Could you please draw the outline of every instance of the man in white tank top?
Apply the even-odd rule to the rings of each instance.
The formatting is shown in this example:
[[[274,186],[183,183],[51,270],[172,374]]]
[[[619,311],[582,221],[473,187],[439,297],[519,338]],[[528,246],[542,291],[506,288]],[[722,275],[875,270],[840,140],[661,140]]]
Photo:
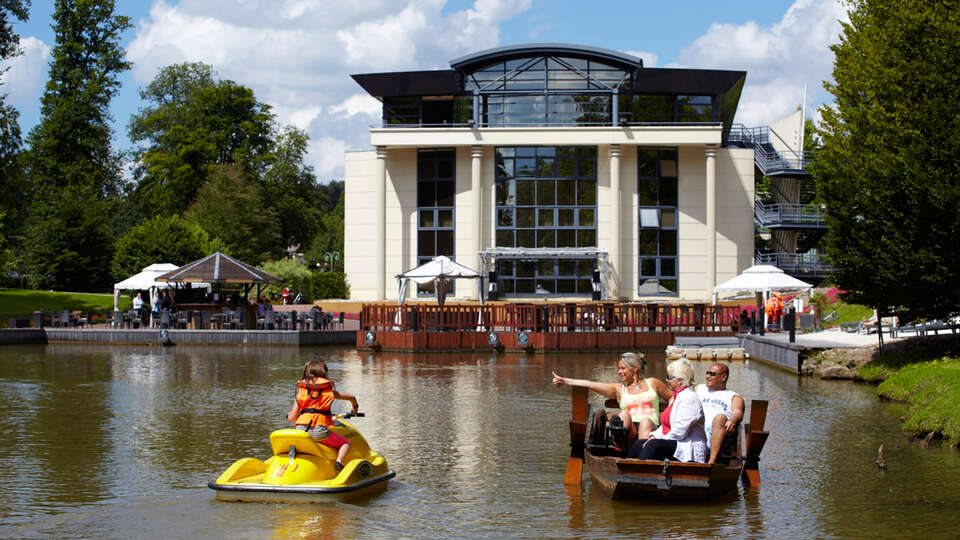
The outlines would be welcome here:
[[[734,391],[725,389],[729,373],[727,366],[719,363],[713,363],[706,372],[706,384],[696,385],[696,391],[701,401],[705,417],[705,427],[707,439],[710,443],[710,453],[709,464],[715,463],[723,446],[724,438],[727,434],[734,433],[743,416],[745,407],[743,398]]]

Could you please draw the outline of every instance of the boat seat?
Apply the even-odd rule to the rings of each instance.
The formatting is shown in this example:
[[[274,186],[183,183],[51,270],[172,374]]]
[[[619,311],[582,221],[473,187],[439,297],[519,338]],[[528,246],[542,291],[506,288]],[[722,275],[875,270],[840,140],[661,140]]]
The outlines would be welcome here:
[[[313,439],[309,433],[295,429],[280,429],[271,433],[270,438],[271,448],[274,455],[285,455],[289,452],[290,446],[295,446],[297,454],[304,454],[317,456],[321,458],[335,460],[337,453],[332,449],[324,445],[320,445]]]

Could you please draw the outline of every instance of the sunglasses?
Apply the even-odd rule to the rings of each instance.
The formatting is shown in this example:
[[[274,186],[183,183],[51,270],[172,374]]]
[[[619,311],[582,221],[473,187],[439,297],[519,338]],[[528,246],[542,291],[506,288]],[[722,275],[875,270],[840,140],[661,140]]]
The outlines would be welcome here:
[[[706,375],[709,376],[717,376],[721,374],[721,372],[717,371],[706,371]]]
[[[667,374],[665,378],[667,381],[672,380],[676,378],[675,376]]]

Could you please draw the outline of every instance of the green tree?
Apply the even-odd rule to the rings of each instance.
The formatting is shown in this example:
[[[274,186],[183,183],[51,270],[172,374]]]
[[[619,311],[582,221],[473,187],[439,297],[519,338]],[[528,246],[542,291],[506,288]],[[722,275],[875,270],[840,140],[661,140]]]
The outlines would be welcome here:
[[[256,100],[252,90],[228,80],[217,80],[212,67],[201,63],[186,63],[163,67],[155,79],[140,92],[141,98],[149,104],[131,118],[128,128],[131,141],[144,144],[133,153],[138,165],[134,173],[138,181],[135,191],[136,198],[148,216],[178,214],[185,211],[206,181],[215,165],[240,164],[259,177],[266,169],[272,157],[272,134],[274,118],[269,106]]]
[[[849,23],[844,24],[840,43],[831,47],[835,54],[833,80],[824,85],[835,97],[835,106],[822,106],[820,130],[822,145],[812,169],[828,213],[827,247],[834,270],[833,282],[849,292],[848,300],[877,307],[880,312],[898,311],[907,316],[943,317],[960,311],[960,149],[960,116],[956,113],[960,97],[960,72],[955,67],[960,54],[960,11],[950,3],[915,0],[855,0],[850,3]]]
[[[228,249],[219,239],[213,239],[200,227],[177,216],[152,218],[132,228],[117,241],[111,268],[114,281],[119,281],[139,272],[145,267],[155,263],[171,263],[179,266],[218,251],[229,254]]]
[[[303,293],[307,299],[312,299],[312,273],[309,268],[297,259],[289,257],[285,257],[278,260],[268,261],[259,266],[263,271],[280,279],[282,283],[267,285],[262,292],[268,297],[280,295],[284,287],[289,287],[294,296],[299,292]]]
[[[80,291],[101,290],[109,287],[114,236],[109,221],[120,188],[120,162],[110,145],[109,103],[119,87],[118,75],[130,67],[119,44],[122,32],[131,26],[128,17],[114,15],[113,0],[57,0],[53,16],[55,40],[46,88],[41,100],[41,120],[28,136],[29,150],[26,155],[27,177],[32,198],[27,231],[26,258],[34,286]]]
[[[207,183],[199,190],[193,203],[184,215],[186,219],[197,224],[213,237],[220,238],[236,259],[252,264],[280,255],[281,247],[279,222],[273,210],[264,203],[261,188],[241,165],[221,165],[214,167]]]
[[[4,277],[10,272],[16,261],[14,251],[11,247],[13,238],[22,223],[23,215],[22,209],[26,208],[20,158],[22,143],[21,131],[18,122],[18,111],[13,107],[5,103],[5,94],[0,93],[0,271]],[[0,0],[0,61],[5,62],[23,53],[19,47],[20,36],[13,30],[12,19],[26,21],[28,17],[29,0]],[[10,67],[2,67],[0,71],[0,87],[2,87],[2,77]]]
[[[326,190],[319,186],[311,167],[304,164],[309,137],[306,133],[289,125],[277,135],[273,160],[263,179],[264,190],[268,203],[276,210],[280,220],[281,236],[285,245],[300,245],[305,251],[321,228],[327,211],[331,207]]]
[[[306,254],[312,261],[322,264],[324,254],[328,252],[339,252],[342,258],[344,249],[344,212],[343,181],[333,181],[323,186],[328,201],[332,201],[335,206],[331,208],[327,207],[323,208],[323,216],[314,238]]]

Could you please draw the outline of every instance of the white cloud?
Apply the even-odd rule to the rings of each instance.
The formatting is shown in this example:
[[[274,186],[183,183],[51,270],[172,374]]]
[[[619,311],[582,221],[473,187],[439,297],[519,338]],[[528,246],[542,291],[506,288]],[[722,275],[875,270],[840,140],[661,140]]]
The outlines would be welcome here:
[[[331,113],[338,114],[348,117],[360,114],[371,116],[376,116],[380,115],[381,109],[381,103],[376,99],[366,94],[362,94],[358,93],[350,96],[341,103],[330,108]]]
[[[281,125],[291,123],[307,130],[312,139],[308,158],[321,179],[343,176],[343,149],[361,149],[369,147],[369,124],[379,121],[380,103],[362,92],[349,75],[355,73],[449,68],[449,60],[471,52],[499,45],[499,24],[530,8],[531,0],[476,0],[469,8],[444,14],[445,0],[365,0],[361,2],[319,2],[304,0],[182,0],[174,5],[168,0],[155,0],[148,19],[137,22],[136,35],[127,48],[127,58],[134,63],[133,76],[139,85],[145,85],[166,65],[188,61],[200,61],[213,65],[220,76],[252,88],[259,100],[272,105]]]
[[[39,97],[42,93],[46,81],[50,54],[50,47],[40,40],[31,36],[21,38],[20,46],[23,54],[9,60],[2,64],[10,68],[2,80],[3,84],[0,88],[0,93],[7,93],[7,103],[21,110],[39,107]]]
[[[635,50],[626,50],[625,53],[642,59],[644,67],[656,67],[658,62],[658,55],[652,52]]]
[[[750,126],[766,125],[794,111],[801,104],[803,85],[807,84],[807,116],[812,116],[817,105],[832,99],[822,87],[822,81],[831,79],[833,55],[828,46],[838,42],[841,29],[840,21],[847,21],[845,7],[835,0],[797,0],[779,22],[764,28],[753,22],[741,24],[714,23],[706,33],[680,52],[676,61],[670,66],[742,70],[747,71],[746,83],[742,93],[736,120]]]

